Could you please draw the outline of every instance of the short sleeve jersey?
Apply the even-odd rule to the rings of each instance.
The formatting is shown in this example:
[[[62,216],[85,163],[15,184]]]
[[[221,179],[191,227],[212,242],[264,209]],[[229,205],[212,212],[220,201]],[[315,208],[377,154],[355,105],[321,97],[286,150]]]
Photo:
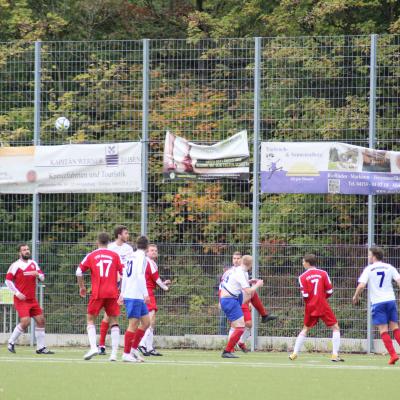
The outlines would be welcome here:
[[[9,268],[6,275],[6,280],[13,281],[15,286],[20,292],[26,296],[26,300],[31,300],[35,299],[36,295],[36,285],[37,277],[29,274],[32,272],[37,270],[40,274],[44,274],[43,273],[36,262],[32,260],[25,261],[20,259],[11,264]]]
[[[239,296],[244,288],[249,288],[250,286],[248,279],[248,274],[240,267],[232,267],[224,274],[224,278],[221,283],[221,288],[226,290],[229,293],[234,296]]]
[[[147,257],[148,261],[145,272],[146,286],[148,290],[154,290],[157,286],[156,282],[159,278],[158,268],[156,263],[155,261],[148,258]]]
[[[80,265],[80,269],[84,272],[90,269],[92,286],[92,293],[91,297],[94,299],[109,298],[117,298],[119,294],[117,286],[118,278],[118,274],[122,275],[123,267],[119,255],[115,252],[104,248],[100,248],[88,254],[83,260]]]
[[[332,284],[328,275],[327,272],[321,269],[311,268],[299,276],[299,283],[303,298],[306,304],[307,309],[315,316],[323,315],[326,309],[329,305],[327,299],[333,291]]]
[[[395,296],[392,283],[393,280],[397,281],[400,277],[399,273],[392,265],[381,262],[375,262],[364,269],[358,281],[360,283],[368,284],[370,294],[371,304],[376,304],[395,300]]]

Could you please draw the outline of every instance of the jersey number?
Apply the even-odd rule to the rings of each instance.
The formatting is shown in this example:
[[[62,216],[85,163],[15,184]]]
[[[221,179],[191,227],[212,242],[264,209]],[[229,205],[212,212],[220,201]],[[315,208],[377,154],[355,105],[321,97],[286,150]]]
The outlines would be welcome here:
[[[314,295],[317,295],[319,280],[320,279],[313,279],[309,281],[314,284],[314,292],[313,290]]]
[[[100,271],[100,277],[108,277],[110,269],[112,262],[111,260],[101,260],[95,265],[99,267]]]
[[[381,278],[379,285],[380,289],[382,287],[385,276],[385,272],[383,271],[377,272],[377,275],[382,277]]]

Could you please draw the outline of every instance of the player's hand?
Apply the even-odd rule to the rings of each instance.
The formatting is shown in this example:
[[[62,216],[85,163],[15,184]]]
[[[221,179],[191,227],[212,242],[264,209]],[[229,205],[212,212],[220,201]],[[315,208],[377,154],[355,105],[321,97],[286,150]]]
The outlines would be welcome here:
[[[355,306],[357,304],[359,300],[358,296],[353,296],[352,301]]]
[[[259,279],[250,279],[249,281],[250,285],[256,284],[258,280]]]
[[[18,299],[23,301],[26,300],[26,297],[23,293],[19,292],[14,295],[18,298]]]
[[[170,282],[172,281],[168,279],[163,282],[163,283],[168,286],[171,285],[172,282]]]
[[[260,279],[255,283],[255,287],[260,288],[258,287],[262,287],[264,282],[262,281],[264,280]]]
[[[120,295],[117,301],[118,305],[120,305],[120,306],[124,304],[123,298],[122,295]]]
[[[150,297],[148,296],[144,296],[144,300],[145,304],[149,304],[150,302]]]
[[[79,295],[83,298],[85,298],[87,293],[87,291],[85,287],[83,287],[79,289]]]

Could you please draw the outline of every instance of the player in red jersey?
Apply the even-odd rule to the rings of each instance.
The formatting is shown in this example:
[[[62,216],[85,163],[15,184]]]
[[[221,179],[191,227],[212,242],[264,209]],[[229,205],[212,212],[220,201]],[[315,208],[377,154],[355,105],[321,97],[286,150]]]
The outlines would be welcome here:
[[[14,305],[20,319],[19,323],[15,328],[11,336],[8,341],[8,350],[15,354],[15,343],[19,337],[27,328],[30,325],[31,317],[35,319],[36,325],[35,330],[35,334],[37,342],[36,354],[55,354],[46,348],[45,343],[45,319],[41,308],[36,299],[36,280],[44,281],[44,274],[41,270],[36,262],[32,260],[29,246],[24,243],[18,246],[19,256],[19,260],[15,261],[9,268],[7,273],[5,282],[7,286],[14,294]]]
[[[261,322],[264,323],[274,320],[278,317],[277,316],[268,314],[268,312],[262,302],[257,292],[253,292],[252,297],[250,298],[246,298],[241,306],[243,313],[245,324],[245,329],[237,345],[244,353],[249,351],[246,346],[246,342],[251,335],[252,322],[252,318],[251,305],[255,308],[261,316]],[[237,251],[233,253],[232,260],[232,267],[237,267],[241,265],[242,254]],[[233,333],[234,329],[232,326],[229,332],[229,336]]]
[[[306,270],[299,278],[300,289],[305,303],[304,325],[296,340],[293,353],[289,357],[290,360],[295,360],[309,331],[317,324],[320,318],[328,327],[332,328],[332,356],[331,361],[335,362],[344,361],[339,355],[340,341],[340,329],[336,318],[327,300],[333,294],[333,288],[329,277],[326,271],[316,268],[317,260],[315,254],[306,254],[303,259],[303,265]]]
[[[111,328],[111,334],[112,352],[110,357],[110,361],[116,361],[120,335],[120,330],[117,319],[120,313],[120,309],[117,301],[119,296],[118,285],[118,280],[123,271],[123,267],[119,255],[114,251],[107,249],[110,239],[108,233],[99,233],[97,243],[98,249],[93,251],[86,256],[81,263],[76,272],[79,288],[80,296],[84,298],[87,292],[85,287],[83,275],[85,271],[90,270],[91,278],[92,290],[87,309],[87,329],[90,346],[90,350],[85,354],[84,359],[89,360],[98,353],[96,342],[96,334],[95,321],[102,307],[108,315]]]
[[[139,349],[144,356],[162,356],[162,354],[156,351],[153,346],[153,342],[156,319],[156,313],[158,310],[154,291],[158,285],[162,289],[165,291],[169,291],[170,280],[162,281],[159,276],[157,264],[156,264],[158,257],[158,247],[154,244],[149,244],[146,254],[149,260],[145,272],[146,285],[150,301],[147,305],[150,319],[150,325],[140,343]]]

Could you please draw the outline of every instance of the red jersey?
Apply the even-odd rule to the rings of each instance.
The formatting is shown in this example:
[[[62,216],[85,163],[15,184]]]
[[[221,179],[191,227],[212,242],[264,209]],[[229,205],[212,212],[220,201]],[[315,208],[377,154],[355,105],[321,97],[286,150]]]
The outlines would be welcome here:
[[[119,255],[115,252],[104,248],[100,248],[88,254],[83,260],[80,265],[80,269],[84,272],[90,270],[91,274],[92,290],[91,299],[118,298],[119,294],[117,285],[118,281],[118,273],[122,276],[123,267],[121,263]]]
[[[36,283],[37,277],[28,273],[35,271],[38,271],[39,274],[44,275],[43,273],[35,261],[31,260],[24,261],[26,260],[19,259],[10,266],[6,275],[6,280],[13,281],[15,286],[26,298],[26,300],[32,300],[36,298]]]
[[[331,281],[326,271],[315,268],[310,268],[299,277],[299,283],[302,294],[306,304],[307,312],[312,316],[322,316],[329,306],[327,299],[333,292]]]
[[[156,262],[148,258],[147,260],[148,260],[145,272],[146,286],[148,290],[154,290],[157,286],[156,282],[159,278],[158,268]]]

